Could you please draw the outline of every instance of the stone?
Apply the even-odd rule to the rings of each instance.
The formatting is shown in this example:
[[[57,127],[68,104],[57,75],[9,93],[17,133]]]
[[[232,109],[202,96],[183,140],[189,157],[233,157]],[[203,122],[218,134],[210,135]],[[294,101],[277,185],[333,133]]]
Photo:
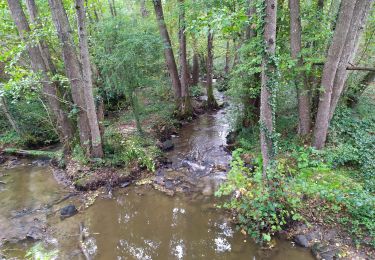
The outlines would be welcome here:
[[[60,215],[61,219],[64,219],[70,217],[74,215],[79,212],[78,211],[76,207],[74,206],[76,205],[71,204],[70,205],[63,207],[60,211]]]
[[[299,234],[301,235],[298,235],[294,237],[294,241],[298,246],[305,247],[305,248],[309,247],[309,243],[308,240],[305,235]]]
[[[166,151],[172,150],[174,147],[173,141],[170,139],[167,140],[163,142],[159,145],[161,150]]]
[[[311,250],[313,255],[317,259],[331,260],[336,259],[336,255],[339,253],[338,249],[333,246],[331,246],[327,244],[318,242],[313,245]]]

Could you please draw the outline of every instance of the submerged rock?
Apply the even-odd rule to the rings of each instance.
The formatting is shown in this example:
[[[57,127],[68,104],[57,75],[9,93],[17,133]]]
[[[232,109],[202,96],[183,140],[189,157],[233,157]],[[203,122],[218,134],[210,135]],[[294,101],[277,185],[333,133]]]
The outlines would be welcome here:
[[[79,212],[78,211],[76,207],[75,206],[75,205],[71,204],[70,205],[63,207],[60,211],[60,218],[63,219],[70,217],[74,215]]]

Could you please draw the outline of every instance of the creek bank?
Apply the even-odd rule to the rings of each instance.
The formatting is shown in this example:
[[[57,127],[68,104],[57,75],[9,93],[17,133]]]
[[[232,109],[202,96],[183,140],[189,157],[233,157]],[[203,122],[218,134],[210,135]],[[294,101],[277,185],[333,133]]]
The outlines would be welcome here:
[[[334,259],[372,259],[374,256],[374,250],[366,247],[356,247],[348,234],[336,226],[329,226],[313,221],[309,221],[309,224],[300,223],[296,223],[284,231],[278,233],[278,236],[283,239],[291,240],[297,246],[310,249],[313,256],[317,259],[333,260]]]

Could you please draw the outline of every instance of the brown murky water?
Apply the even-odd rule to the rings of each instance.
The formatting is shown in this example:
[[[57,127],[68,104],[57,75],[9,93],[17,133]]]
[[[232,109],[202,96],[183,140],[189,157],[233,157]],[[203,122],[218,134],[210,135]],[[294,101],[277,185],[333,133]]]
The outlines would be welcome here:
[[[283,259],[288,260],[313,259],[309,251],[295,247],[288,241],[278,241],[274,250],[262,250],[247,237],[237,231],[230,222],[229,217],[224,211],[215,207],[215,198],[199,191],[195,193],[183,193],[170,197],[147,186],[136,186],[116,190],[111,197],[104,193],[99,192],[73,197],[59,204],[49,207],[45,206],[69,193],[69,189],[57,184],[48,168],[26,165],[8,169],[0,168],[0,239],[10,235],[26,238],[31,231],[34,237],[41,229],[44,235],[42,249],[50,252],[56,250],[56,259],[84,259],[79,247],[79,225],[82,221],[87,229],[88,237],[84,243],[93,259],[227,259]],[[216,113],[203,115],[197,120],[185,126],[174,140],[175,149],[168,154],[171,164],[170,169],[192,179],[219,182],[226,176],[222,168],[226,167],[230,158],[224,150],[225,138],[229,127],[224,115],[227,111],[221,110]],[[24,259],[26,251],[37,243],[24,240],[17,243],[7,243],[0,248],[0,259]],[[70,203],[74,204],[81,209],[78,214],[62,221],[58,216],[58,209]],[[217,171],[217,165],[223,166]],[[17,231],[12,234],[12,229]],[[91,203],[95,197],[95,203]]]

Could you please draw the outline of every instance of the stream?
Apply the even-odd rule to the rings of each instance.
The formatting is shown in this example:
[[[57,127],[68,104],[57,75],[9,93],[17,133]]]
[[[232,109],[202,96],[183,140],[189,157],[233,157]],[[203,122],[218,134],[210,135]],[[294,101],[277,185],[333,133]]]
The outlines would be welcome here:
[[[225,178],[231,156],[225,150],[226,139],[229,129],[229,124],[227,118],[228,108],[202,115],[196,120],[183,126],[178,135],[173,138],[174,149],[166,153],[168,164],[156,172],[153,182],[173,192],[174,196],[169,196],[146,185],[135,185],[114,190],[109,196],[105,189],[67,198],[59,203],[53,203],[73,192],[69,187],[65,187],[57,182],[48,166],[34,164],[27,160],[22,160],[17,166],[0,168],[0,259],[25,259],[26,252],[36,245],[35,239],[43,239],[38,251],[54,253],[56,259],[85,259],[79,247],[80,232],[79,228],[80,222],[84,223],[87,237],[83,244],[93,259],[256,259],[286,259],[290,260],[313,259],[309,250],[296,247],[287,241],[277,240],[276,246],[271,250],[263,250],[250,239],[239,232],[231,223],[229,215],[215,206],[219,202],[213,195],[214,191]],[[58,211],[69,203],[77,206],[79,213],[61,221]],[[222,96],[216,93],[218,99],[222,101]]]

